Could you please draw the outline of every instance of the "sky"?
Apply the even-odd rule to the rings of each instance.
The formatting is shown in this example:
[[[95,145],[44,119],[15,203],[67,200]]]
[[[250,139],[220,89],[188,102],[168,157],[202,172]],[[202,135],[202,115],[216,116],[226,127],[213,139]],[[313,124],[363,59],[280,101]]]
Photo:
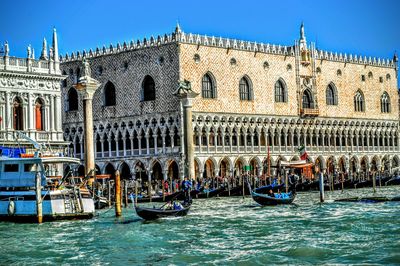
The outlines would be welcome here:
[[[334,52],[379,57],[392,59],[395,51],[400,52],[400,0],[359,0],[313,1],[309,0],[257,1],[249,0],[245,1],[205,0],[198,1],[182,0],[153,0],[149,1],[121,0],[108,1],[80,0],[57,1],[53,0],[0,0],[0,43],[9,42],[10,55],[25,57],[27,45],[31,44],[35,50],[36,57],[40,56],[43,37],[51,44],[52,28],[56,27],[58,33],[60,54],[65,55],[74,51],[99,47],[125,41],[172,32],[178,20],[183,31],[202,34],[275,44],[292,45],[299,36],[299,25],[304,22],[307,41],[315,42],[317,48]]]

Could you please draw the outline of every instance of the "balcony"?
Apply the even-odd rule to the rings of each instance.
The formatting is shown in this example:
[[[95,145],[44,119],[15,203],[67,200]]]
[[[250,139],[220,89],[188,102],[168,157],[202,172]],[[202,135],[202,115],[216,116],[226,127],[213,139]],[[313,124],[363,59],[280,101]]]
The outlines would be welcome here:
[[[309,117],[318,116],[319,114],[319,109],[313,108],[304,108],[300,109],[300,112],[301,116],[305,117],[306,116],[311,116]]]

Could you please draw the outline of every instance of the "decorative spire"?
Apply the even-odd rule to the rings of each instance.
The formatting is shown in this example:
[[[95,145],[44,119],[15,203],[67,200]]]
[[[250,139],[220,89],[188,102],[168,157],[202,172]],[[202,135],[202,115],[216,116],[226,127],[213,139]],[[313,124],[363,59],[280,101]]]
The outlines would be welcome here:
[[[53,31],[53,36],[52,45],[53,51],[54,61],[58,62],[59,60],[58,44],[56,28],[54,26]]]
[[[4,45],[4,52],[5,54],[3,55],[8,56],[9,56],[9,45],[7,40]]]
[[[393,57],[393,61],[397,63],[398,61],[398,57],[397,52],[396,50]]]
[[[177,22],[175,30],[175,33],[182,33],[182,31],[178,21]]]
[[[31,52],[31,45],[29,44],[27,48],[27,58],[30,59],[32,55]]]
[[[35,50],[36,49],[32,48],[32,59],[35,59]]]
[[[41,54],[40,59],[42,60],[46,60],[48,59],[47,52],[47,42],[45,38],[43,40],[43,45]]]

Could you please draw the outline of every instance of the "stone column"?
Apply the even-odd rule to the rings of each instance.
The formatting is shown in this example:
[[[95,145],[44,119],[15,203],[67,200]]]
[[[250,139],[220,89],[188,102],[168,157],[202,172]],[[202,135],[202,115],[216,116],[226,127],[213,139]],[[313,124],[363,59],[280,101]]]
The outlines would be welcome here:
[[[186,156],[185,157],[186,162],[184,162],[185,177],[186,175],[190,179],[195,179],[194,162],[194,151],[193,138],[192,115],[192,101],[198,94],[191,90],[191,86],[190,82],[185,81],[184,83],[180,83],[178,90],[174,93],[181,101],[183,109],[183,120],[184,130],[183,134],[184,138],[184,145],[182,150]]]
[[[84,68],[83,71],[82,76],[74,87],[80,92],[83,97],[83,114],[84,120],[85,154],[84,160],[85,164],[85,175],[90,174],[91,170],[95,170],[94,149],[93,126],[93,112],[92,107],[93,95],[100,85],[98,81],[90,77],[91,73],[90,67],[88,62],[83,59],[83,64]]]

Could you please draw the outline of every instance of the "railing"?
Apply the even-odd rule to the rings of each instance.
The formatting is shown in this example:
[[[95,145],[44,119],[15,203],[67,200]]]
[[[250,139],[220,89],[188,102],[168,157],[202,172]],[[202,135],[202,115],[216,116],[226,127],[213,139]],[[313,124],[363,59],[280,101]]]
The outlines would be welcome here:
[[[16,71],[27,72],[46,73],[50,73],[54,71],[56,69],[50,69],[50,66],[49,61],[23,58],[11,57],[7,56],[4,56],[0,57],[0,70],[5,70]],[[59,64],[58,61],[57,64]]]
[[[318,116],[319,114],[319,109],[313,108],[304,108],[300,109],[300,112],[302,116]]]

